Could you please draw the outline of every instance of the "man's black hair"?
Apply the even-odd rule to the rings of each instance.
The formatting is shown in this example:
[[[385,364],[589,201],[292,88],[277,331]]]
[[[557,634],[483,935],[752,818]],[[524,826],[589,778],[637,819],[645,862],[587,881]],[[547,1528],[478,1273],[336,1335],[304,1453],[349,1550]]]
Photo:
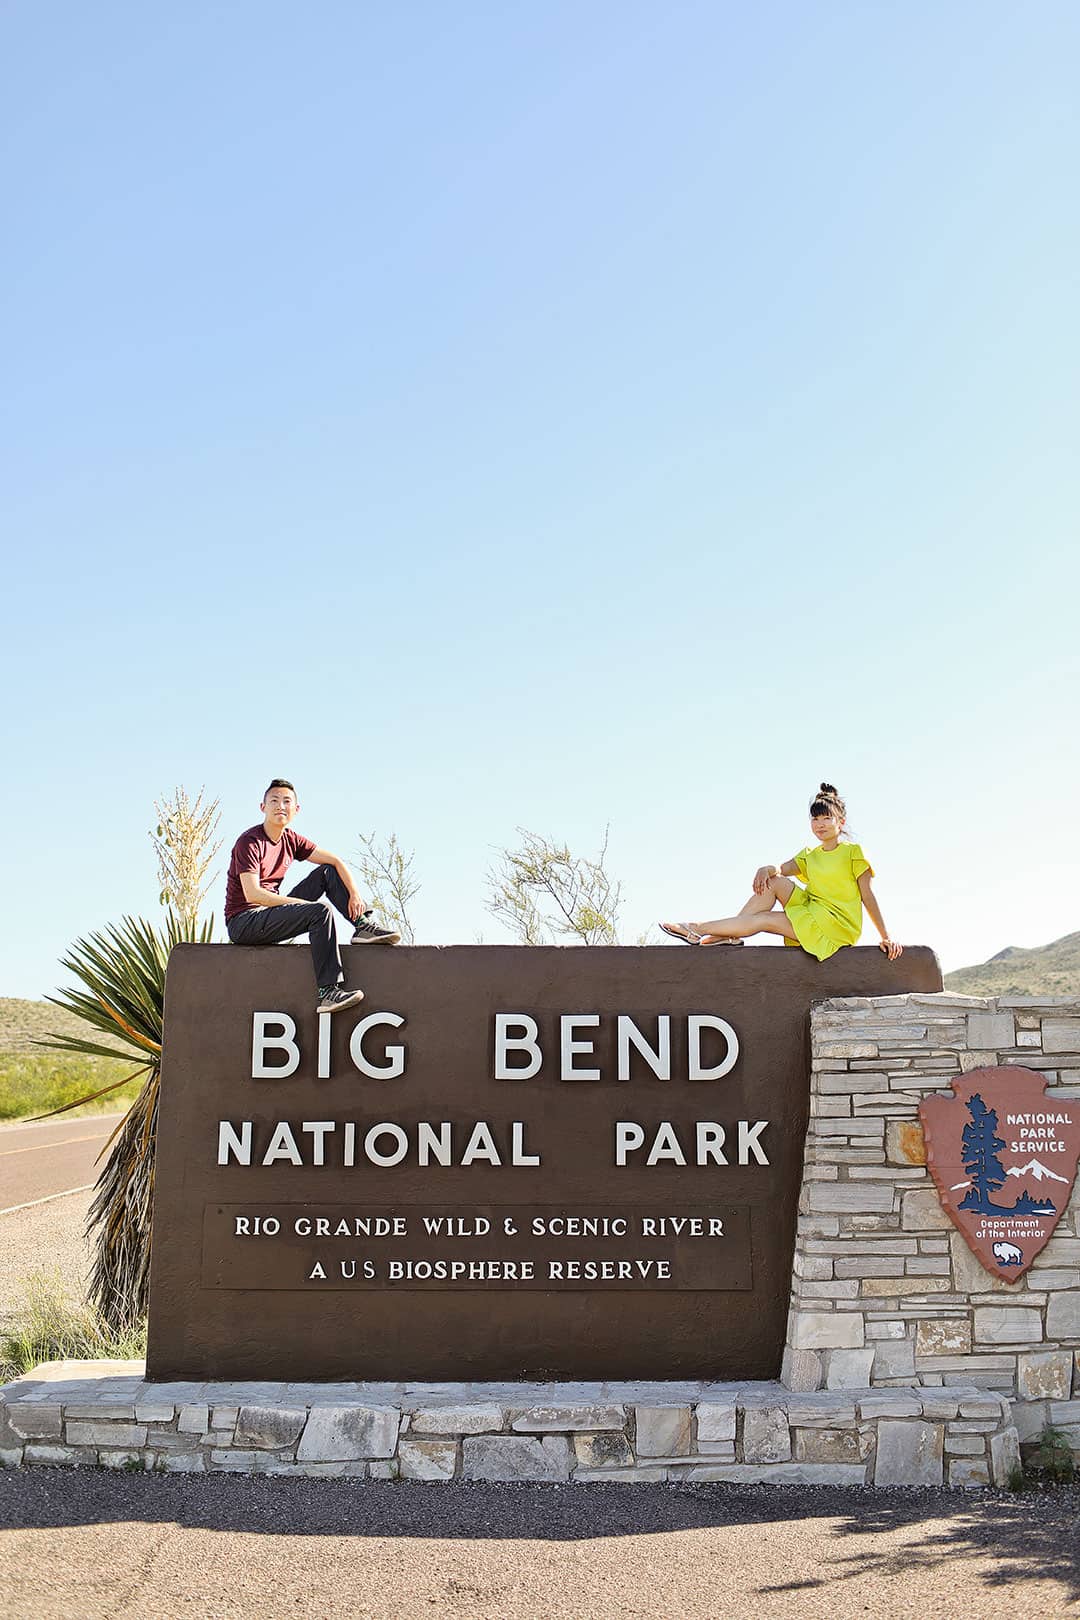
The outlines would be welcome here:
[[[297,791],[293,783],[285,779],[275,778],[270,782],[263,795],[264,801],[271,791],[276,788],[285,788],[290,790],[296,795]]]

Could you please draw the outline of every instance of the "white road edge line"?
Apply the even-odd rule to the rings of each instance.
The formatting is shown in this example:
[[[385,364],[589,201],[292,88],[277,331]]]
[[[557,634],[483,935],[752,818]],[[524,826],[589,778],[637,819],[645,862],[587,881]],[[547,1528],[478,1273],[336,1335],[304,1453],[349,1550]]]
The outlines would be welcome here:
[[[49,1195],[45,1197],[8,1207],[0,1210],[0,1216],[16,1212],[90,1189],[96,1184],[86,1184],[82,1186]]]
[[[67,1120],[60,1118],[48,1118],[40,1120],[8,1120],[0,1121],[0,1139],[7,1131],[13,1131],[47,1127],[68,1126],[78,1123],[103,1123],[123,1117],[123,1110],[116,1112],[75,1116]]]

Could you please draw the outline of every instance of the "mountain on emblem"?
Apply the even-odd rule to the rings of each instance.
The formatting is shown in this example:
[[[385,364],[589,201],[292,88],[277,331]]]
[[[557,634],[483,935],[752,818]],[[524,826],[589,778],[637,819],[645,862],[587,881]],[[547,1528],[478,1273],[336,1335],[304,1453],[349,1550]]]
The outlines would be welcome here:
[[[1013,1166],[1006,1171],[1007,1176],[1020,1176],[1030,1173],[1036,1180],[1051,1179],[1061,1182],[1067,1182],[1068,1178],[1057,1174],[1038,1160],[1033,1158],[1027,1165],[1019,1167]]]
[[[925,1098],[919,1108],[926,1140],[927,1162],[944,1208],[987,1271],[1010,1283],[1022,1276],[1048,1241],[1067,1203],[1080,1155],[1080,1101],[1048,1095],[1045,1076],[1017,1066],[975,1070],[952,1081],[953,1096],[939,1095]]]

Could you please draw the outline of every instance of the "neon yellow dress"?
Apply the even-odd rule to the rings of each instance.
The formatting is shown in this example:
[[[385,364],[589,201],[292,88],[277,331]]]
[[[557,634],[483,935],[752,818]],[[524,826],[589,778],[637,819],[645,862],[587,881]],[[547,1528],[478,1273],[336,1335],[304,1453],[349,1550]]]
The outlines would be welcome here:
[[[841,841],[833,851],[826,851],[819,845],[804,848],[793,858],[804,887],[796,886],[784,908],[798,938],[794,941],[785,939],[785,945],[797,945],[823,961],[843,946],[857,943],[862,931],[863,919],[862,899],[857,880],[862,872],[874,873],[859,844]]]

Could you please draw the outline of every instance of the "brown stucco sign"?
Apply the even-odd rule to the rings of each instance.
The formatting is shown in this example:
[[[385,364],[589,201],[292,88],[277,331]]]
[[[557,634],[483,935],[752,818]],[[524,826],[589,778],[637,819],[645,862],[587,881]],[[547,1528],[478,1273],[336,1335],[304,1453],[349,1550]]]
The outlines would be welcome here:
[[[936,958],[915,948],[891,964],[877,950],[848,950],[822,965],[800,952],[756,949],[449,947],[346,951],[350,981],[364,985],[365,1002],[341,1015],[316,1015],[306,951],[182,945],[168,964],[153,1239],[148,1365],[151,1377],[357,1379],[776,1377],[782,1349],[808,1104],[808,1011],[816,997],[941,988]]]
[[[1001,1066],[975,1070],[952,1082],[953,1096],[925,1097],[919,1109],[926,1140],[927,1161],[944,1208],[986,1270],[1007,1282],[1017,1282],[1044,1247],[1067,1206],[1080,1154],[1080,1107],[1075,1100],[1048,1096],[1044,1076],[1025,1068]]]

